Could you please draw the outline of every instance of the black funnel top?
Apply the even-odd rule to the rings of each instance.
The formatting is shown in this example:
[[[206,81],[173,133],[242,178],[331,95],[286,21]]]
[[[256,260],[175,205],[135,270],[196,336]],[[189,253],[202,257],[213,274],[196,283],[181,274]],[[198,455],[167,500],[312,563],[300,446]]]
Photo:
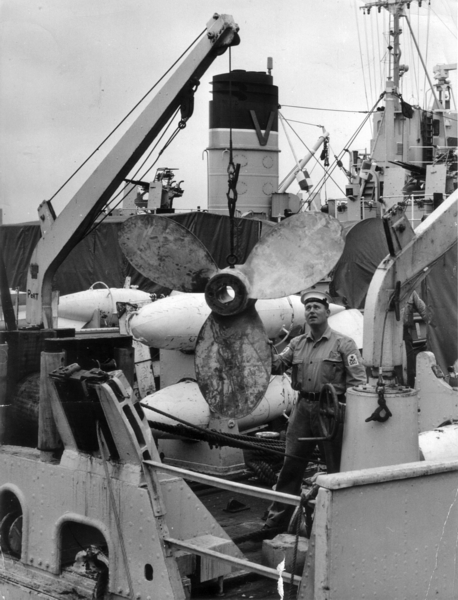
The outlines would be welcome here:
[[[213,77],[212,86],[213,99],[210,103],[210,129],[255,129],[250,111],[254,111],[261,129],[265,131],[271,112],[275,114],[271,130],[278,132],[278,87],[273,84],[273,77],[264,72],[249,72],[242,70],[234,70],[234,71]]]

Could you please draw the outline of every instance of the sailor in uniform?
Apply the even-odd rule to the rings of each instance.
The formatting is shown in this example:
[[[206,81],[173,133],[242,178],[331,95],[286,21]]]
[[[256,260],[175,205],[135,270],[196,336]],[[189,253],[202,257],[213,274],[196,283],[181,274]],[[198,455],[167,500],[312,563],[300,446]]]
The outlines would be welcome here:
[[[299,441],[298,438],[321,437],[318,425],[320,393],[323,385],[327,383],[333,384],[339,403],[344,403],[346,390],[351,387],[367,383],[366,374],[360,353],[353,339],[331,329],[328,324],[329,311],[329,299],[327,294],[312,290],[302,294],[301,300],[305,306],[306,321],[309,330],[291,340],[288,346],[279,354],[273,353],[272,374],[280,374],[291,368],[292,387],[299,392],[297,403],[290,418],[286,436],[286,456],[276,484],[276,491],[296,495],[300,494],[303,476],[316,445],[316,441]],[[338,433],[332,441],[320,442],[320,448],[326,462],[328,473],[338,472],[340,465],[343,425],[339,424]],[[267,520],[264,528],[286,529],[294,507],[275,502],[269,508]],[[299,462],[294,456],[302,458]]]

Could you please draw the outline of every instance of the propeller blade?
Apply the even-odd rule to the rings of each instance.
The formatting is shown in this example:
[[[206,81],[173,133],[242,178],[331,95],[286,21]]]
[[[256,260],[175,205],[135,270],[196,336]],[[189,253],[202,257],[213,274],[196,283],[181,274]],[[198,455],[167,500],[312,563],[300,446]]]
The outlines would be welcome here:
[[[310,287],[329,273],[338,261],[344,249],[344,240],[342,236],[342,227],[338,220],[320,212],[303,212],[284,220],[270,231],[258,241],[244,264],[236,266],[247,277],[251,288],[248,297],[267,299],[285,297]]]
[[[212,312],[200,331],[196,345],[195,362],[196,377],[199,387],[211,410],[222,416],[237,419],[249,415],[263,398],[270,381],[271,367],[271,348],[261,320],[252,303],[243,313],[231,316],[221,316]]]
[[[162,286],[184,292],[203,292],[207,283],[212,276],[218,272],[218,267],[208,251],[198,238],[187,229],[175,221],[166,217],[148,214],[131,217],[124,222],[119,232],[119,241],[121,248],[129,262],[142,274]]]

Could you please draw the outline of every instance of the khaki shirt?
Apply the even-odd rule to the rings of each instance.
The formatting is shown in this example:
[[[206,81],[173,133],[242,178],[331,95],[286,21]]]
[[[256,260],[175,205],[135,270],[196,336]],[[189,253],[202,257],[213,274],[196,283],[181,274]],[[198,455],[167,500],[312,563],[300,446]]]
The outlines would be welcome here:
[[[415,328],[414,315],[415,312],[418,312],[425,323],[428,323],[430,319],[429,318],[428,311],[426,305],[423,301],[414,290],[405,307],[403,313],[403,326],[411,328]]]
[[[272,373],[277,374],[282,373],[292,366],[292,389],[302,392],[319,392],[324,383],[331,383],[335,388],[337,394],[344,394],[349,387],[365,384],[367,380],[365,371],[360,353],[352,339],[333,330],[328,326],[321,338],[315,342],[310,332],[293,338],[288,346],[279,354],[273,356]]]

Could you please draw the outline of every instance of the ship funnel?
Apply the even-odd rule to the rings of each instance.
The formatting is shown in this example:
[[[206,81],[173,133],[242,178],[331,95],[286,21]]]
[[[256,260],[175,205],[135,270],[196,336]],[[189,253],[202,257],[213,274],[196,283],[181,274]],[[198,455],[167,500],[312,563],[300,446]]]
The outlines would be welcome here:
[[[278,190],[278,160],[279,156],[278,139],[278,87],[273,85],[273,76],[263,72],[249,72],[241,70],[235,70],[230,73],[223,74],[213,77],[213,98],[210,104],[210,125],[208,155],[208,208],[210,212],[228,215],[228,167],[230,159],[230,139],[232,131],[233,164],[240,164],[240,171],[237,184],[236,216],[248,215],[260,218],[267,218],[271,216],[271,195]]]

